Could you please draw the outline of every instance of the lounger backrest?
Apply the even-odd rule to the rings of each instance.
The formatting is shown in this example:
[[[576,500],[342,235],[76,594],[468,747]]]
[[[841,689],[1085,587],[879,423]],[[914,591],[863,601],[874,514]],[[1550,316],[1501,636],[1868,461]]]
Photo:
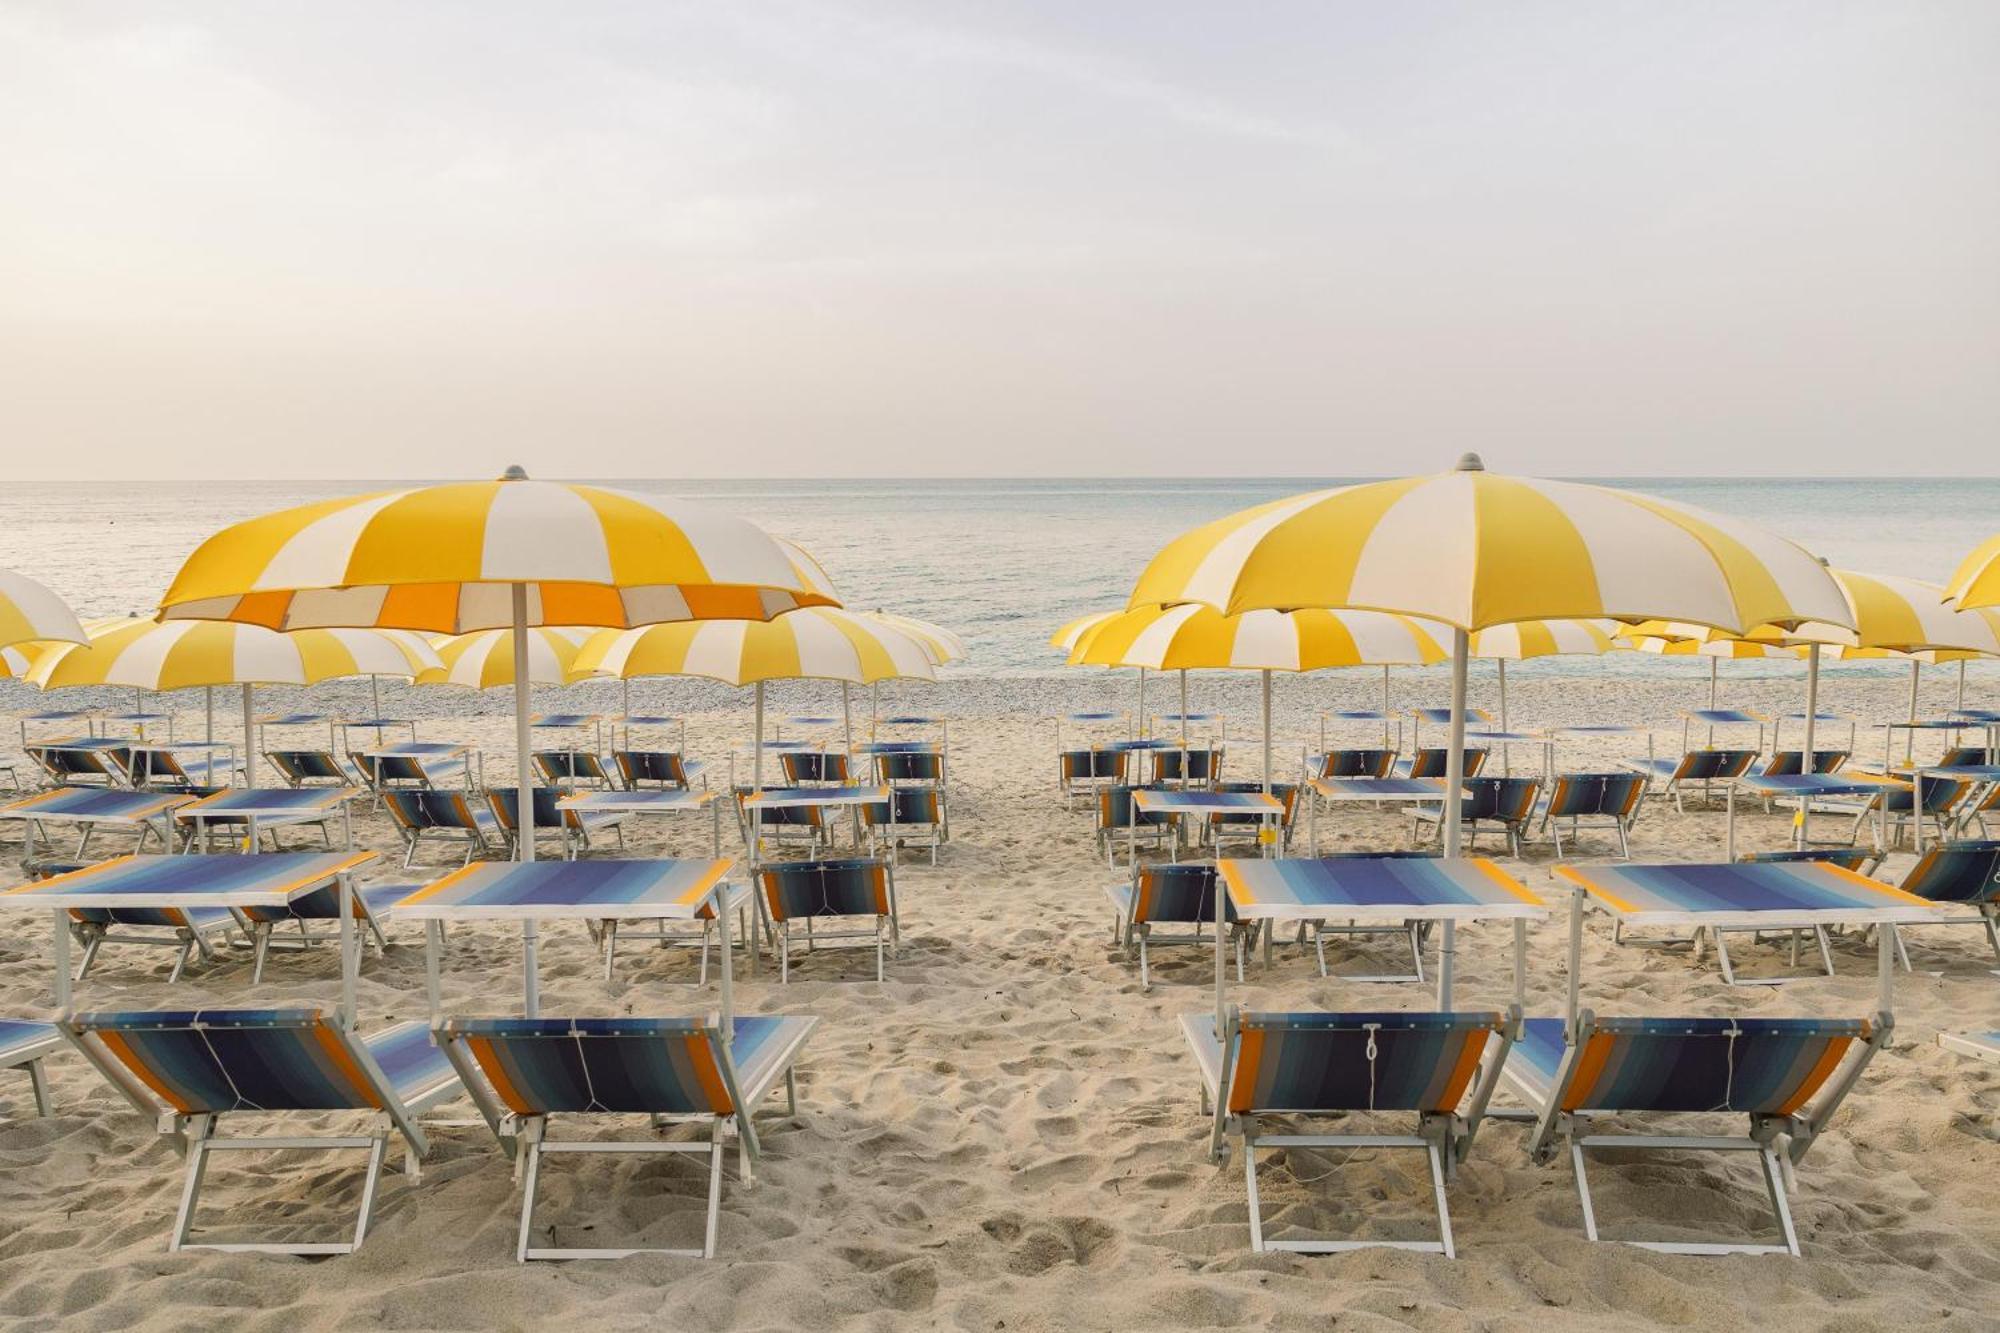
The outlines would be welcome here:
[[[1977,765],[1985,765],[1990,763],[1989,750],[1982,746],[1952,746],[1945,753],[1940,762],[1940,766],[1945,767]]]
[[[439,1036],[468,1050],[502,1104],[514,1114],[528,1117],[566,1112],[645,1113],[724,1116],[734,1114],[733,1078],[718,1031],[699,1019],[634,1018],[450,1018],[438,1027]],[[738,1020],[738,1038],[744,1025],[752,1020]]]
[[[1410,777],[1446,777],[1449,754],[1448,747],[1420,747],[1413,755]],[[1478,773],[1483,766],[1488,754],[1486,749],[1468,747],[1464,752],[1464,775],[1469,777]]]
[[[1953,807],[1966,793],[1971,784],[1955,779],[1927,777],[1922,780],[1923,814],[1939,814]],[[1905,813],[1912,811],[1915,800],[1914,788],[1886,790],[1879,799],[1888,812]]]
[[[1122,828],[1134,823],[1141,827],[1161,826],[1171,823],[1172,815],[1157,811],[1134,813],[1133,794],[1146,788],[1121,784],[1098,789],[1099,829]]]
[[[1478,777],[1466,779],[1465,785],[1470,793],[1463,800],[1462,815],[1463,819],[1515,823],[1523,822],[1532,811],[1540,785],[1538,779],[1530,777]]]
[[[1395,1110],[1441,1113],[1455,1111],[1475,1076],[1486,1042],[1501,1033],[1507,1018],[1497,1011],[1450,1013],[1246,1013],[1241,1016],[1226,1105],[1235,1113]]]
[[[1222,752],[1218,748],[1181,750],[1162,750],[1154,753],[1154,773],[1156,780],[1197,781],[1212,781],[1222,768]]]
[[[739,805],[739,813],[747,819],[754,816],[762,827],[791,826],[819,828],[824,826],[824,814],[820,807],[812,806],[779,806],[750,811],[742,809],[742,803],[754,790],[748,786],[738,786],[733,789]]]
[[[276,750],[267,752],[265,757],[291,785],[298,785],[304,781],[333,779],[345,781],[346,777],[334,755],[326,751],[310,750]]]
[[[385,804],[393,820],[403,829],[414,832],[430,829],[472,829],[477,827],[477,821],[464,794],[458,791],[426,790],[391,790],[383,793]]]
[[[122,1069],[168,1108],[185,1115],[244,1111],[387,1109],[378,1086],[357,1060],[354,1045],[327,1014],[317,1009],[84,1013],[66,1024],[73,1038],[104,1063]]]
[[[429,777],[416,757],[404,755],[369,756],[362,752],[354,751],[349,754],[350,760],[371,784],[386,782],[429,782]]]
[[[1391,772],[1396,755],[1394,749],[1376,748],[1337,749],[1325,755],[1318,777],[1326,778],[1361,777],[1385,777]]]
[[[677,787],[689,786],[687,773],[682,755],[676,752],[620,750],[614,752],[614,760],[619,770],[622,782],[629,787],[648,782],[656,782]]]
[[[107,750],[83,750],[29,746],[26,752],[55,778],[90,777],[116,778],[118,774],[111,756],[119,752]]]
[[[1858,874],[1873,857],[1873,853],[1864,848],[1809,848],[1747,853],[1739,858],[1742,862],[1753,863],[1816,862],[1835,865]]]
[[[1144,867],[1139,870],[1133,898],[1132,921],[1134,925],[1150,923],[1214,923],[1219,873],[1213,864],[1167,864]],[[1226,922],[1237,920],[1233,904],[1226,897],[1223,905]]]
[[[1269,793],[1281,802],[1284,808],[1280,821],[1289,825],[1296,810],[1301,784],[1273,782]],[[1208,817],[1212,823],[1225,824],[1260,823],[1266,817],[1257,811],[1225,811],[1212,812]],[[1260,792],[1264,790],[1263,783],[1256,781],[1232,781],[1219,784],[1217,790],[1224,792]]]
[[[571,793],[563,789],[551,787],[532,788],[534,821],[536,828],[549,829],[564,827],[566,813],[559,808],[558,802]],[[519,827],[518,811],[519,807],[518,787],[487,787],[486,796],[496,818],[504,829],[514,830]]]
[[[780,754],[782,769],[788,782],[793,784],[814,783],[846,783],[850,780],[848,758],[845,754],[833,752],[791,751]]]
[[[1759,753],[1753,749],[1705,749],[1684,754],[1670,781],[1707,781],[1726,780],[1744,776]]]
[[[1125,751],[1087,749],[1061,752],[1060,757],[1061,777],[1065,782],[1107,778],[1122,783],[1126,776],[1128,755]]]
[[[1585,1018],[1576,1047],[1569,1052],[1559,1104],[1563,1111],[1745,1112],[1754,1115],[1790,1115],[1800,1110],[1825,1083],[1855,1042],[1866,1042],[1872,1027],[1866,1020],[1735,1018]]]
[[[1550,798],[1548,817],[1553,819],[1603,815],[1624,819],[1629,817],[1643,795],[1644,777],[1633,774],[1582,774],[1559,775]]]
[[[894,822],[899,825],[928,825],[942,823],[941,801],[939,793],[933,788],[898,788],[893,791]],[[886,826],[891,822],[889,801],[867,803],[862,807],[864,822],[871,826]]]
[[[758,874],[771,916],[778,921],[826,916],[885,916],[890,912],[886,863],[876,858],[843,858],[769,866]]]
[[[1794,749],[1774,752],[1761,771],[1761,776],[1796,776],[1802,774],[1803,752]],[[1813,772],[1817,774],[1830,774],[1838,771],[1851,756],[1851,752],[1843,749],[1829,750],[1815,749]]]
[[[540,750],[533,752],[533,761],[545,781],[552,784],[560,784],[580,779],[603,780],[607,777],[599,757],[592,752],[575,750]]]
[[[883,783],[916,782],[941,782],[943,777],[943,757],[940,753],[917,752],[889,752],[875,755],[876,780]]]
[[[1905,891],[1934,902],[1981,903],[1992,900],[2000,890],[2000,840],[1960,840],[1932,846],[1908,873],[1901,886]]]

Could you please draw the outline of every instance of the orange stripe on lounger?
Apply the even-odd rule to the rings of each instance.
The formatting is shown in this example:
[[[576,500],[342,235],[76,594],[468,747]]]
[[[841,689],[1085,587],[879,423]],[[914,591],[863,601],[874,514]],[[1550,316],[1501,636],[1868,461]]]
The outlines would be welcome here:
[[[1851,1043],[1850,1038],[1838,1038],[1827,1042],[1827,1048],[1808,1076],[1790,1098],[1780,1105],[1777,1114],[1789,1116],[1794,1113],[1810,1099],[1839,1065]]]
[[[382,1098],[369,1079],[353,1059],[350,1051],[338,1032],[322,1022],[314,1031],[314,1035],[324,1053],[350,1083],[358,1095],[376,1109],[385,1109]]]
[[[1561,1110],[1572,1111],[1588,1099],[1604,1069],[1615,1042],[1614,1037],[1599,1032],[1591,1037],[1578,1057],[1578,1065],[1564,1098]]]
[[[115,1055],[130,1073],[176,1111],[186,1114],[193,1109],[176,1091],[158,1079],[146,1061],[135,1052],[122,1034],[108,1031],[100,1031],[95,1034],[105,1047]]]
[[[1575,867],[1567,865],[1558,865],[1554,867],[1556,874],[1570,880],[1583,888],[1589,893],[1619,911],[1632,912],[1639,910],[1636,905],[1614,895],[1594,883]]]
[[[1826,869],[1847,880],[1906,902],[1927,907],[1938,907],[1936,902],[1910,893],[1898,887],[1863,875],[1856,871],[1829,862],[1824,864]]]
[[[1473,858],[1471,864],[1509,893],[1530,905],[1543,906],[1543,901],[1523,884],[1503,870],[1489,858]]]
[[[403,900],[403,906],[408,906],[438,894],[462,880],[482,872],[485,863],[480,864],[469,864],[422,888]]]
[[[728,1115],[735,1109],[714,1058],[714,1047],[706,1032],[698,1031],[685,1036],[691,1065],[706,1094],[715,1113],[719,1115]]]
[[[1260,1029],[1247,1029],[1240,1032],[1239,1047],[1229,1092],[1229,1110],[1236,1112],[1248,1111],[1252,1102],[1265,1033]]]
[[[466,1038],[474,1056],[495,1092],[510,1111],[518,1115],[533,1115],[535,1111],[525,1100],[507,1077],[504,1064],[497,1056],[489,1039],[481,1037]]]
[[[1477,1070],[1484,1046],[1490,1034],[1486,1032],[1479,1032],[1468,1036],[1460,1058],[1450,1077],[1443,1095],[1434,1110],[1449,1111],[1457,1106]]]

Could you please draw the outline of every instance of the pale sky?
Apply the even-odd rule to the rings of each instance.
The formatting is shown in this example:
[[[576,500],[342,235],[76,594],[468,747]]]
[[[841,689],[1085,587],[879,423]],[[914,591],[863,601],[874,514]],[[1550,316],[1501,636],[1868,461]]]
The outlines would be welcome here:
[[[1431,470],[1470,447],[1507,472],[1602,475],[1994,472],[2000,420],[2000,3],[1282,3],[743,0],[739,3],[0,3],[0,443],[11,476],[478,477],[519,459],[544,476],[1346,474]]]

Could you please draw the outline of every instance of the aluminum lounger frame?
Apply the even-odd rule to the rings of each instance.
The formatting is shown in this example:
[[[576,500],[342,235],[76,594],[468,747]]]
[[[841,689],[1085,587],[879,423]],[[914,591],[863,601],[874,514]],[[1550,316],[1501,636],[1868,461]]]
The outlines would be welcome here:
[[[0,1069],[25,1069],[29,1078],[37,1115],[45,1118],[53,1113],[43,1060],[66,1044],[60,1032],[51,1025],[45,1037],[25,1042],[6,1053],[4,1059],[0,1059]]]
[[[549,1115],[517,1116],[498,1103],[475,1057],[464,1049],[465,1036],[449,1031],[449,1021],[433,1031],[486,1123],[514,1159],[516,1178],[522,1187],[522,1205],[517,1237],[517,1260],[618,1259],[641,1254],[660,1254],[707,1259],[715,1256],[719,1228],[721,1191],[727,1144],[733,1138],[739,1143],[739,1176],[746,1187],[754,1185],[754,1166],[762,1151],[753,1121],[754,1108],[783,1081],[787,1115],[797,1115],[796,1057],[819,1021],[809,1017],[774,1057],[767,1081],[744,1092],[730,1049],[712,1017],[705,1030],[733,1110],[728,1114],[656,1114],[648,1117],[654,1129],[676,1122],[711,1122],[710,1138],[696,1141],[627,1140],[552,1141],[547,1138]],[[700,1249],[632,1247],[608,1248],[539,1247],[530,1245],[542,1156],[553,1153],[700,1154],[708,1157],[709,1180],[703,1245]],[[585,1112],[556,1112],[562,1116]]]
[[[1793,1115],[1753,1115],[1749,1135],[1590,1134],[1579,1129],[1592,1116],[1626,1114],[1608,1109],[1566,1113],[1560,1107],[1577,1073],[1582,1050],[1597,1026],[1594,1014],[1586,1009],[1578,1015],[1578,1031],[1567,1040],[1561,1063],[1541,1102],[1534,1089],[1509,1076],[1510,1086],[1536,1110],[1529,1154],[1537,1163],[1549,1163],[1567,1143],[1587,1240],[1600,1241],[1586,1168],[1585,1148],[1754,1153],[1784,1241],[1779,1245],[1739,1242],[1689,1242],[1626,1240],[1617,1242],[1662,1253],[1710,1256],[1736,1254],[1801,1254],[1787,1195],[1794,1169],[1856,1084],[1875,1054],[1887,1044],[1895,1022],[1889,1013],[1876,1013],[1858,1053],[1850,1053],[1814,1093],[1808,1105]]]
[[[251,1114],[246,1111],[183,1114],[163,1105],[128,1067],[97,1052],[70,1019],[58,1023],[70,1043],[143,1114],[151,1117],[187,1163],[181,1195],[168,1247],[170,1252],[193,1249],[314,1256],[342,1255],[357,1252],[366,1237],[392,1132],[401,1134],[406,1142],[405,1172],[414,1180],[420,1176],[420,1161],[428,1152],[428,1143],[417,1122],[420,1114],[459,1094],[457,1074],[407,1102],[400,1098],[364,1043],[334,1024],[347,1055],[385,1108],[372,1114],[372,1131],[364,1135],[294,1135],[223,1138],[217,1132],[222,1116]],[[203,1242],[190,1239],[209,1157],[216,1152],[281,1150],[333,1152],[366,1150],[368,1157],[358,1214],[351,1238],[344,1242]]]
[[[1201,1108],[1211,1119],[1210,1156],[1219,1163],[1226,1161],[1228,1133],[1233,1126],[1240,1136],[1253,1252],[1337,1253],[1374,1248],[1387,1248],[1456,1257],[1445,1184],[1465,1157],[1497,1083],[1522,1020],[1518,1005],[1509,1009],[1497,1024],[1498,1042],[1482,1052],[1476,1076],[1466,1094],[1469,1099],[1467,1113],[1418,1111],[1419,1129],[1417,1134],[1263,1134],[1256,1112],[1230,1113],[1227,1105],[1240,1034],[1241,1012],[1233,1005],[1227,1012],[1217,1067],[1210,1068],[1203,1059]],[[1426,1156],[1438,1220],[1437,1241],[1368,1240],[1271,1240],[1264,1236],[1256,1168],[1257,1152],[1289,1148],[1378,1148],[1422,1151]],[[1196,1048],[1197,1025],[1213,1026],[1213,1013],[1184,1015],[1182,1025],[1191,1047]],[[1270,1114],[1297,1116],[1311,1112],[1285,1111]]]

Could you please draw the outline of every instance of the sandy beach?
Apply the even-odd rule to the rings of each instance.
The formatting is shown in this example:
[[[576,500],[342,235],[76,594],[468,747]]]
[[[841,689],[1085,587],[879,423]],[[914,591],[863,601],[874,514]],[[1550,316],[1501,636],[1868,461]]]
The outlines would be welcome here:
[[[1990,1186],[2000,1072],[1938,1050],[1938,1029],[2000,1026],[1993,960],[1973,928],[1913,930],[1894,1040],[1801,1169],[1794,1205],[1805,1257],[1690,1258],[1583,1240],[1568,1167],[1531,1164],[1520,1127],[1488,1123],[1451,1190],[1457,1260],[1375,1249],[1325,1258],[1250,1252],[1240,1171],[1208,1163],[1195,1074],[1174,1020],[1210,1002],[1208,953],[1160,948],[1151,993],[1113,946],[1089,818],[1056,800],[1049,711],[1119,693],[1113,679],[960,682],[901,696],[950,716],[955,832],[936,869],[912,856],[899,873],[905,942],[878,986],[863,954],[814,955],[782,989],[769,969],[737,990],[746,1011],[817,1014],[823,1022],[802,1057],[800,1114],[762,1116],[768,1159],[754,1188],[725,1185],[719,1259],[515,1264],[516,1193],[498,1148],[462,1102],[446,1109],[421,1181],[388,1175],[365,1249],[332,1262],[165,1252],[182,1175],[167,1145],[74,1055],[51,1060],[56,1115],[30,1116],[24,1080],[9,1080],[0,1132],[0,1317],[13,1327],[146,1328],[526,1327],[554,1322],[703,1329],[1569,1328],[1736,1325],[1749,1309],[1770,1329],[1998,1326],[2000,1211]],[[1731,990],[1680,947],[1617,947],[1601,920],[1586,935],[1584,995],[1601,1013],[1864,1015],[1873,1000],[1873,952],[1852,938],[1836,943],[1837,977]],[[688,1245],[701,1228],[703,1180],[686,1161],[565,1159],[545,1177],[539,1218],[563,1244]],[[1754,1169],[1744,1163],[1608,1154],[1593,1175],[1606,1234],[1666,1239],[1770,1231]],[[1266,1207],[1280,1231],[1420,1237],[1430,1223],[1422,1166],[1402,1155],[1296,1152],[1264,1169]],[[246,950],[167,989],[164,958],[111,950],[78,994],[81,1006],[330,1003],[337,983],[333,951],[275,957],[262,987],[251,990]],[[695,991],[690,952],[629,945],[610,989],[580,928],[544,932],[544,1011],[571,1014],[700,1014],[716,1006],[716,990]],[[203,1225],[306,1233],[356,1202],[359,1169],[277,1153],[215,1166]],[[1672,680],[1521,680],[1511,721],[1650,720],[1671,748],[1690,687]],[[1298,953],[1281,949],[1276,969],[1231,990],[1239,1003],[1272,1008],[1426,1008],[1427,989],[1321,980]],[[448,1010],[507,1013],[519,1000],[519,941],[500,930],[455,930],[446,982]],[[362,970],[363,1027],[423,1015],[421,930],[406,923]],[[40,1015],[51,1003],[42,923],[15,920],[0,938],[0,1012]],[[1719,858],[1723,818],[1650,802],[1634,831],[1638,859]],[[732,692],[686,686],[692,752],[721,763],[749,725]],[[1504,1004],[1509,984],[1504,926],[1463,934],[1460,1005]],[[1195,699],[1232,715],[1230,776],[1254,774],[1252,678],[1197,685]],[[508,745],[497,693],[478,717],[427,718],[423,734],[478,742],[492,780]],[[1559,926],[1531,933],[1531,1012],[1560,1013],[1564,980]],[[1405,846],[1407,823],[1374,811],[1322,820],[1329,848]],[[1314,703],[1346,703],[1325,686],[1285,681],[1281,754],[1296,755]],[[635,855],[700,851],[706,827],[664,820],[630,829]],[[1903,686],[1881,676],[1841,681],[1836,705],[1870,717],[1893,714]],[[1781,712],[1795,705],[1791,681],[1735,684],[1727,702]],[[357,836],[384,855],[369,880],[401,879],[386,821],[368,814]],[[1551,848],[1540,842],[1513,868],[1532,889],[1555,894]],[[1754,814],[1740,828],[1744,848],[1780,846],[1786,818]],[[1743,948],[1748,972],[1781,967],[1778,951]],[[413,695],[425,708],[468,707],[471,695]],[[1615,755],[1565,752],[1564,768]]]

